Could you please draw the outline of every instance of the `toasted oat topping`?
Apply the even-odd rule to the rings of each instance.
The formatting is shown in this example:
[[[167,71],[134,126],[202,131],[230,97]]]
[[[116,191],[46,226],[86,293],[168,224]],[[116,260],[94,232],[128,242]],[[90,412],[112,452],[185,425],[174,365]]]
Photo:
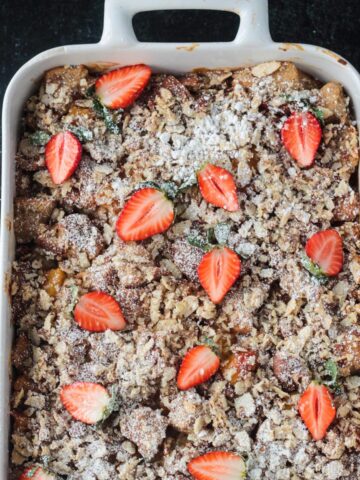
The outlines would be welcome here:
[[[17,249],[12,281],[13,314],[16,331],[12,360],[14,369],[11,474],[15,479],[28,464],[39,463],[66,480],[190,480],[187,462],[212,450],[226,450],[245,457],[249,480],[354,480],[360,477],[360,368],[359,364],[360,256],[359,197],[355,180],[358,161],[358,133],[350,114],[349,101],[341,86],[333,81],[323,85],[289,63],[276,61],[234,71],[215,71],[179,76],[153,74],[148,87],[132,106],[110,113],[117,130],[95,108],[88,91],[98,76],[83,66],[59,67],[46,73],[38,92],[27,101],[24,112],[25,131],[17,155],[15,218]],[[176,199],[176,219],[168,231],[141,242],[123,243],[115,233],[115,223],[127,199],[143,181],[174,182],[178,186],[192,178],[207,161],[228,170],[235,179],[240,209],[230,213],[204,201],[196,185],[184,190]],[[242,258],[241,276],[219,306],[212,303],[198,281],[197,268],[203,252],[186,241],[190,235],[204,236],[209,229],[224,221],[230,226],[228,245]],[[71,419],[58,398],[61,386],[78,381],[98,383],[114,391],[120,406],[96,429]],[[322,123],[322,140],[311,169],[301,169],[281,144],[280,130],[293,111],[311,111]],[[126,330],[93,333],[80,329],[73,319],[73,310],[80,296],[92,290],[102,290],[118,300],[127,322]],[[344,264],[340,274],[322,283],[302,266],[305,241],[317,231],[336,228],[344,242]],[[323,441],[314,442],[296,410],[299,398],[313,378],[326,382],[332,390],[337,414]],[[70,128],[83,144],[83,156],[74,176],[59,186],[53,184],[44,163],[44,143],[48,137]],[[175,381],[181,360],[190,348],[207,342],[216,347],[222,366],[208,382],[180,393]],[[255,360],[249,369],[231,362],[230,358],[247,359],[243,352],[252,352]],[[49,291],[49,272],[59,269],[65,274],[52,276],[52,287]]]

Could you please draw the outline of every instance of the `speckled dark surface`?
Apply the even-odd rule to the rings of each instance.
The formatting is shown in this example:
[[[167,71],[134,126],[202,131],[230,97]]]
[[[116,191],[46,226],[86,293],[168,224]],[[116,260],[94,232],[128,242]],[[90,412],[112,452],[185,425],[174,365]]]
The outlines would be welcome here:
[[[51,47],[67,44],[97,42],[101,36],[103,16],[103,0],[0,0],[0,57],[0,99],[11,77],[21,65],[36,54]],[[270,8],[270,25],[273,38],[277,41],[302,42],[320,45],[338,52],[360,69],[360,0],[269,0]],[[235,24],[225,24],[212,16],[204,17],[192,25],[181,16],[180,26],[176,27],[176,20],[173,13],[142,18],[137,24],[138,34],[142,40],[152,40],[183,41],[187,39],[193,41],[228,39]],[[176,37],[176,31],[181,33],[182,38]],[[192,16],[196,20],[200,17]],[[151,0],[148,1],[151,9]]]

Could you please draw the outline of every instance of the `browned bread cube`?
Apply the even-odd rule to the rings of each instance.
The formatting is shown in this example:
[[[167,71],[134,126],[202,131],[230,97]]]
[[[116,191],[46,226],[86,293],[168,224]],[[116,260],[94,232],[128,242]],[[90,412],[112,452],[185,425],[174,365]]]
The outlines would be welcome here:
[[[274,80],[280,88],[305,89],[309,89],[317,87],[317,82],[311,77],[304,72],[298,69],[294,63],[290,62],[282,62],[280,67],[273,75]]]
[[[15,232],[18,243],[27,243],[35,239],[40,232],[42,225],[47,223],[56,205],[56,201],[51,196],[41,196],[43,197],[29,198],[17,198],[15,202]]]
[[[81,65],[79,66],[73,66],[57,67],[46,72],[44,81],[41,92],[41,99],[44,104],[52,109],[56,112],[65,113],[75,96],[81,89],[81,83],[84,83],[84,89],[87,85],[86,78],[88,74],[87,69]]]
[[[43,233],[38,237],[37,242],[43,248],[57,255],[62,256],[66,255],[77,259],[81,253],[86,254],[89,259],[93,259],[103,251],[104,244],[103,237],[87,216],[82,214],[71,214],[66,217],[48,231]]]
[[[30,342],[28,336],[24,333],[20,333],[17,338],[13,347],[12,352],[12,361],[14,365],[17,369],[21,370],[25,367],[31,365],[32,359],[32,351]]]
[[[137,447],[139,452],[145,459],[149,460],[153,458],[157,452],[162,442],[166,435],[166,428],[168,424],[167,418],[162,415],[160,410],[153,410],[148,407],[139,407],[127,412],[122,418],[120,424],[121,432],[124,436],[132,441]]]
[[[334,349],[336,360],[340,368],[341,373],[346,376],[360,372],[360,327],[350,327],[339,337],[339,342],[335,344]]]
[[[301,382],[302,378],[306,378],[305,382],[306,384],[309,378],[309,373],[303,362],[300,358],[290,354],[285,351],[277,351],[273,358],[273,368],[274,374],[279,381],[281,385],[286,391],[291,392],[297,390]]]
[[[338,198],[336,199],[335,206],[333,213],[333,219],[336,221],[346,221],[350,222],[359,219],[360,209],[360,198],[359,194],[355,192],[351,192],[350,194],[344,197]]]
[[[71,89],[74,89],[78,87],[82,78],[86,78],[88,71],[85,66],[81,65],[75,66],[66,66],[56,67],[47,71],[45,74],[45,83],[60,83],[67,86]]]
[[[320,104],[329,111],[330,118],[334,119],[333,117],[339,121],[345,121],[347,114],[347,109],[346,100],[345,96],[344,91],[341,85],[335,82],[329,82],[323,86],[320,90]]]

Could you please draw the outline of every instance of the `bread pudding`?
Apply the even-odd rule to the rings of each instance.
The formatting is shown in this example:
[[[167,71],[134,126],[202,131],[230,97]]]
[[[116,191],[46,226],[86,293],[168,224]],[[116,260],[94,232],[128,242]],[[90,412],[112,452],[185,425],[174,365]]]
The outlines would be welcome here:
[[[87,480],[227,480],[246,478],[253,480],[354,480],[360,478],[360,227],[359,222],[360,201],[357,191],[358,135],[347,96],[338,82],[321,83],[290,63],[273,61],[236,70],[199,71],[178,76],[152,73],[145,65],[124,67],[100,75],[83,66],[58,67],[46,72],[38,91],[25,103],[23,129],[16,159],[15,227],[17,244],[11,288],[15,334],[12,357],[13,373],[11,478]]]

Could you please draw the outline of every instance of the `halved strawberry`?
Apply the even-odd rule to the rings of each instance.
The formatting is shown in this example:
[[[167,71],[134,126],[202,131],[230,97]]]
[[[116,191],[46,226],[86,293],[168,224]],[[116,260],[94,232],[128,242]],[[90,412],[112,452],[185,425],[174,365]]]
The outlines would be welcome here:
[[[177,378],[177,385],[180,390],[187,390],[206,381],[217,372],[220,365],[220,360],[210,347],[204,345],[200,345],[189,350],[183,358]]]
[[[174,218],[174,207],[172,201],[168,199],[163,192],[155,188],[144,188],[134,193],[125,205],[117,220],[116,229],[119,236],[123,241],[136,241],[143,240],[156,234],[166,231],[170,226]]]
[[[241,261],[239,256],[232,250],[227,247],[221,247],[219,248],[215,248],[204,255],[198,267],[198,271],[199,281],[209,296],[212,302],[217,304],[221,302],[226,294],[240,275],[241,267]]]
[[[231,212],[237,211],[239,209],[239,205],[236,191],[236,187],[234,179],[231,173],[227,170],[209,163],[197,172],[197,177],[201,194],[206,201],[216,206]]]
[[[302,167],[308,167],[312,165],[314,161],[316,153],[321,141],[322,133],[321,127],[319,122],[314,115],[309,112],[294,112],[285,122],[282,128],[281,133],[282,142],[288,152],[298,163]]]
[[[151,68],[142,64],[127,66],[109,72],[101,76],[97,81],[95,85],[96,89],[96,95],[104,105],[112,109],[125,108],[134,102],[145,88],[149,81],[151,76]]]
[[[124,329],[126,324],[122,311],[117,301],[111,296],[103,292],[95,291],[86,294],[81,297],[74,310],[74,318],[81,328],[89,331],[98,332],[102,332],[108,329],[116,331]]]
[[[326,434],[328,428],[336,416],[336,410],[333,404],[331,395],[326,386],[313,382],[308,387],[299,400],[298,407],[299,412],[306,426],[315,440],[321,440]]]
[[[42,467],[38,465],[33,465],[29,467],[25,469],[25,470],[19,478],[19,480],[56,480],[57,478],[55,474],[53,474],[46,470]]]
[[[306,255],[321,269],[322,273],[328,276],[335,276],[341,271],[343,264],[343,245],[342,238],[336,230],[326,230],[318,232],[308,239],[305,247]]]
[[[82,145],[76,136],[71,131],[64,131],[66,132],[61,132],[51,137],[45,148],[45,162],[51,177],[54,184],[60,184],[69,179],[76,169],[81,159],[82,149]]]
[[[218,451],[214,451],[195,458],[188,463],[188,470],[193,477],[197,480],[240,480],[246,478],[246,468],[244,460],[239,456],[230,452]]]
[[[60,398],[64,406],[67,410],[75,419],[87,424],[94,424],[108,417],[111,412],[112,399],[105,388],[101,385],[95,383],[85,382],[78,382],[65,386],[61,389]]]

